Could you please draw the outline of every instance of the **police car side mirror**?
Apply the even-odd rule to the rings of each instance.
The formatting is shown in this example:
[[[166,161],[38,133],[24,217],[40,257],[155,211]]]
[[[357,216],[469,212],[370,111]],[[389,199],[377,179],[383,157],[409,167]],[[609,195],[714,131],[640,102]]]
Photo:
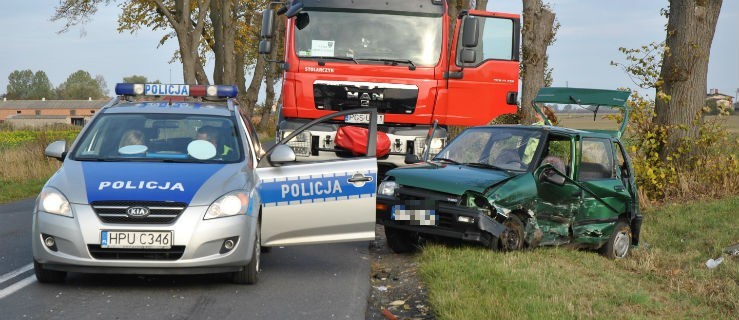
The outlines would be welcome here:
[[[269,156],[270,163],[276,164],[280,164],[289,162],[293,162],[296,160],[296,156],[293,150],[289,146],[282,144],[277,144],[274,148]]]
[[[405,164],[413,164],[421,162],[420,158],[415,154],[406,154],[405,158],[404,160]]]
[[[55,158],[60,161],[63,161],[66,155],[67,151],[67,145],[66,141],[62,140],[58,140],[48,145],[44,152],[46,156]]]

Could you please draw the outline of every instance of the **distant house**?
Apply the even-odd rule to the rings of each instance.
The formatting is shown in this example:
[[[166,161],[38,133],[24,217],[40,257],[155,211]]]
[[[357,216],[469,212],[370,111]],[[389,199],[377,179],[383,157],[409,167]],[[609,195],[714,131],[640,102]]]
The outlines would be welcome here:
[[[110,100],[9,100],[3,99],[0,103],[0,122],[9,123],[16,127],[38,127],[51,124],[68,124],[81,126],[88,122],[100,108]]]
[[[711,107],[712,111],[711,113],[716,113],[717,106],[722,105],[728,108],[732,108],[734,105],[733,101],[734,97],[725,94],[719,93],[718,89],[710,89],[707,95],[706,100],[706,104]]]

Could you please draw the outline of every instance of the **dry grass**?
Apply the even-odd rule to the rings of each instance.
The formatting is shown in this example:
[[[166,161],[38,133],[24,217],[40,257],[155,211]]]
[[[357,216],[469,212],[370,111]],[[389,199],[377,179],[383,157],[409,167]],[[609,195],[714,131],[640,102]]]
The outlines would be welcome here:
[[[48,143],[45,141],[34,141],[19,147],[5,149],[0,151],[0,162],[4,164],[0,168],[0,181],[8,181],[19,182],[28,180],[48,178],[58,169],[61,163],[55,159],[44,157],[44,150]]]
[[[559,126],[578,129],[593,129],[595,128],[605,130],[617,130],[619,127],[615,120],[603,119],[603,115],[599,115],[594,122],[592,114],[584,113],[562,113],[557,115],[560,122]],[[724,118],[721,123],[722,126],[727,129],[730,134],[739,134],[739,115],[733,115]],[[705,116],[706,121],[717,119],[717,116]]]

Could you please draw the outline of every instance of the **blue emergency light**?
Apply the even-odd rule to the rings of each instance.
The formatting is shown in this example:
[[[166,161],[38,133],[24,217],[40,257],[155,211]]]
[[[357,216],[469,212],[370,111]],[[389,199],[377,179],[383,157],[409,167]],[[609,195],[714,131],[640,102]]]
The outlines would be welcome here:
[[[234,98],[238,95],[238,88],[233,85],[195,85],[173,84],[143,84],[117,83],[115,89],[116,94],[127,96],[138,95],[161,96],[176,96],[205,97]]]

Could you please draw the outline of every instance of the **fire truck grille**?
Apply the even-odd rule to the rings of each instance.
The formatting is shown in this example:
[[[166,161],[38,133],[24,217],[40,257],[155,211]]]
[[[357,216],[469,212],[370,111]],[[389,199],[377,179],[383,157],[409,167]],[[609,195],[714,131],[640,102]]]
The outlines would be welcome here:
[[[390,114],[412,114],[415,110],[418,97],[418,88],[413,85],[355,83],[349,82],[327,81],[317,81],[314,85],[314,100],[316,109],[325,110],[340,111],[361,108],[376,108],[379,113]]]

